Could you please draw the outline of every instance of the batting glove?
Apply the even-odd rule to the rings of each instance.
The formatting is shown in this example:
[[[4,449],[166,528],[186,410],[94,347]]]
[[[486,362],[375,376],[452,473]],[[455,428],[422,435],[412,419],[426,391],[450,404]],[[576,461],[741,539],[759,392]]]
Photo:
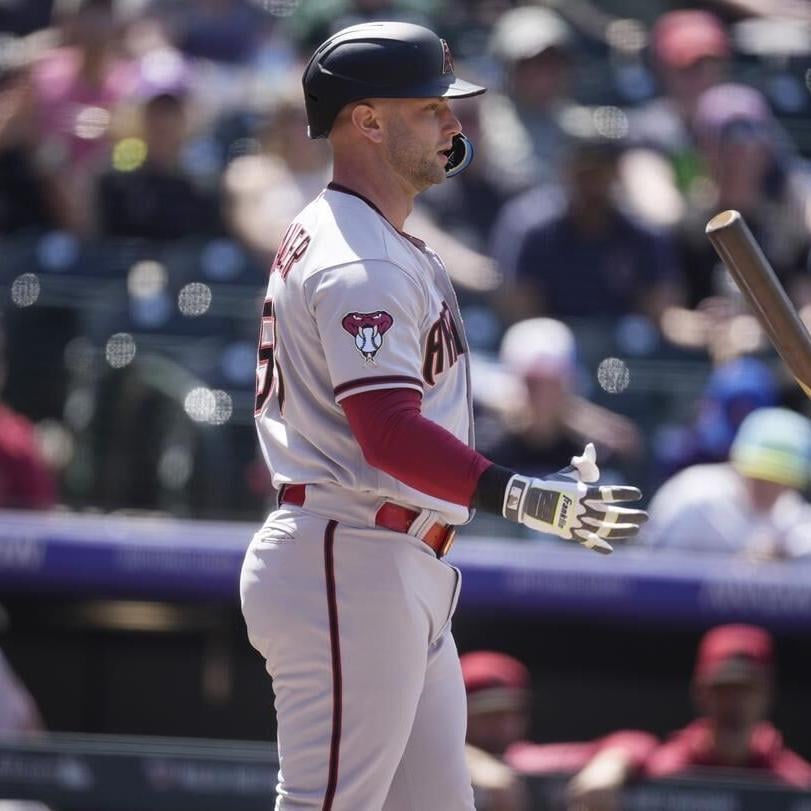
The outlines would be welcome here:
[[[647,519],[647,513],[641,510],[617,506],[618,503],[639,500],[642,494],[638,488],[627,486],[587,486],[598,480],[600,473],[596,461],[596,453],[593,443],[588,443],[582,455],[573,457],[569,466],[547,477],[537,478],[515,475],[509,480],[505,493],[502,511],[505,518],[523,524],[536,531],[550,533],[569,540],[573,540],[588,548],[604,554],[612,553],[613,549],[607,540],[632,538]]]

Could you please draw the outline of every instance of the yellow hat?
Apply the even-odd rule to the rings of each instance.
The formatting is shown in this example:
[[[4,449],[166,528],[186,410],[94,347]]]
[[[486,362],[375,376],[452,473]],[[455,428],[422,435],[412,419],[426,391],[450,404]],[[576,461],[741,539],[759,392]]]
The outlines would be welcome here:
[[[811,472],[811,422],[799,414],[783,408],[763,408],[752,411],[741,424],[730,449],[730,460],[735,469],[745,476],[775,483],[802,490],[807,486]]]

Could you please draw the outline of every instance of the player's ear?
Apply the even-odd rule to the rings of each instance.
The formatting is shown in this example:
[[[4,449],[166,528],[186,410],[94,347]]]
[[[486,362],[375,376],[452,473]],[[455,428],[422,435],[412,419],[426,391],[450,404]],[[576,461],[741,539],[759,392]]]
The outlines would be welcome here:
[[[366,138],[375,143],[380,143],[383,137],[381,113],[380,108],[370,101],[362,101],[354,106],[351,111],[351,120],[354,127]]]

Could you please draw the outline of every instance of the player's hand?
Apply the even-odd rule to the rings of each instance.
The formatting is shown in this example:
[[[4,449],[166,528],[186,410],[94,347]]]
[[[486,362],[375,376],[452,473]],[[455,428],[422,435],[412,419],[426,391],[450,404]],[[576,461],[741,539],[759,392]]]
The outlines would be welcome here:
[[[642,494],[636,487],[622,486],[587,486],[598,480],[600,474],[593,444],[589,443],[581,456],[573,457],[569,466],[547,477],[537,478],[514,475],[507,485],[502,512],[505,518],[523,524],[536,531],[551,533],[563,538],[576,541],[587,548],[606,554],[614,551],[608,540],[632,538],[649,516],[642,510],[618,506],[621,502],[638,501]]]
[[[621,752],[608,751],[599,754],[571,779],[566,789],[567,811],[618,811],[621,807],[621,794],[630,770],[627,757]]]

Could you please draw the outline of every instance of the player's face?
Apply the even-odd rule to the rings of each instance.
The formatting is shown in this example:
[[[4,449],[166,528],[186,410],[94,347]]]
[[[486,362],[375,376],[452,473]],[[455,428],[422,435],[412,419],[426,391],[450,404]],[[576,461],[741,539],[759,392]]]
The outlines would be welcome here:
[[[765,514],[771,512],[777,502],[784,494],[792,489],[784,485],[753,478],[745,477],[744,482],[751,506],[760,514]]]
[[[703,91],[722,82],[727,71],[727,65],[726,60],[713,57],[704,57],[688,66],[681,68],[662,66],[662,79],[668,94],[685,103],[688,107],[692,107]]]
[[[731,732],[746,731],[765,717],[769,698],[769,689],[765,678],[754,676],[749,680],[738,683],[724,683],[703,685],[699,692],[699,700],[704,712],[718,728]]]
[[[446,152],[450,149],[453,137],[462,131],[460,122],[451,109],[446,99],[440,98],[424,99],[391,100],[385,111],[384,146],[387,160],[396,173],[412,188],[418,192],[445,180]]]
[[[491,754],[500,755],[504,753],[509,746],[521,740],[526,736],[528,727],[528,716],[526,711],[522,709],[505,709],[486,712],[470,713],[468,717],[467,736],[467,742]]]
[[[525,379],[529,410],[533,425],[538,426],[557,424],[563,414],[570,405],[570,396],[571,386],[568,375],[562,374],[549,373],[528,375]]]

